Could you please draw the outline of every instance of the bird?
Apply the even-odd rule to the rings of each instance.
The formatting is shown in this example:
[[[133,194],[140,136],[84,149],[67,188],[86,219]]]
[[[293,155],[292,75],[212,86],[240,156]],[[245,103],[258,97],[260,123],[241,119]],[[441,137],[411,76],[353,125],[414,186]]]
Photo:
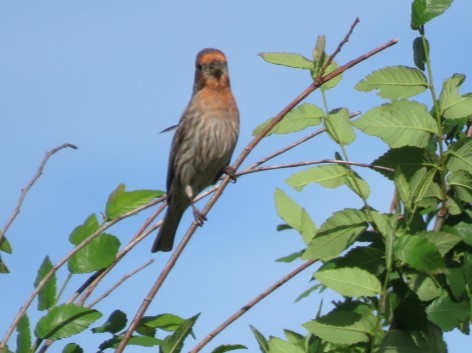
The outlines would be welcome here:
[[[195,220],[201,226],[206,218],[196,207],[193,202],[194,198],[207,187],[216,183],[223,173],[229,174],[234,179],[234,169],[229,166],[239,135],[239,111],[231,89],[226,56],[220,49],[207,48],[198,52],[195,62],[195,75],[191,98],[180,119],[173,137],[168,164],[167,181],[167,210],[151,250],[154,253],[159,251],[166,252],[172,250],[176,232],[181,219],[187,208],[192,207]]]

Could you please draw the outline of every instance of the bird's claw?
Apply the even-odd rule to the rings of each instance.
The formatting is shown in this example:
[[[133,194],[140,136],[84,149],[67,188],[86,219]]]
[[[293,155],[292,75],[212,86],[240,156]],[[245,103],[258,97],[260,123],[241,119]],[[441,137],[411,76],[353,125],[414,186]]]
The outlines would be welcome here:
[[[204,214],[203,214],[193,205],[192,205],[195,221],[198,226],[202,226],[205,220],[206,222],[207,218]]]
[[[233,183],[235,183],[237,181],[236,170],[237,169],[232,166],[227,166],[223,168],[223,172],[228,175]]]

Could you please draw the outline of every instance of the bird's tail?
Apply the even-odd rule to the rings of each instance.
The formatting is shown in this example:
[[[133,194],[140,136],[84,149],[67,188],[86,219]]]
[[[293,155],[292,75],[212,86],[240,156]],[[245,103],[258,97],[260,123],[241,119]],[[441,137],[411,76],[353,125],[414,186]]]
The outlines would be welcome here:
[[[184,212],[186,208],[181,209],[177,209],[176,207],[169,206],[167,209],[166,214],[160,227],[156,238],[153,244],[151,251],[154,253],[160,251],[167,252],[172,250],[175,236],[177,229]]]

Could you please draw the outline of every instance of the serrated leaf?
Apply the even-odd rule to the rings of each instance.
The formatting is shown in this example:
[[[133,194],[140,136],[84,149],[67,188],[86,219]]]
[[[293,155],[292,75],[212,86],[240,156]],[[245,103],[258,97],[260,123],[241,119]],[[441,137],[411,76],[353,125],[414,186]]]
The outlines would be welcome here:
[[[363,296],[374,296],[380,293],[382,287],[380,282],[377,277],[362,269],[358,268],[337,268],[337,269],[317,271],[314,276],[317,280],[327,287],[334,290],[344,296],[352,297]]]
[[[313,67],[313,62],[308,59],[302,55],[294,53],[283,53],[269,52],[265,52],[259,54],[262,58],[265,61],[272,64],[285,66],[295,68],[306,69],[311,70]]]
[[[272,129],[265,137],[275,134],[286,134],[303,130],[308,127],[315,126],[321,124],[321,117],[325,115],[320,108],[312,104],[305,103],[298,106],[292,110],[275,126]],[[258,126],[253,131],[253,136],[260,134],[265,127],[274,119],[270,118]]]
[[[421,236],[428,240],[430,243],[434,244],[442,256],[444,256],[456,245],[462,240],[462,237],[456,234],[451,233],[446,231],[446,228],[443,229],[445,230],[440,232],[434,231],[429,231],[425,233],[421,234]]]
[[[163,195],[164,195],[164,192],[157,190],[138,190],[127,192],[124,184],[120,184],[110,195],[107,202],[105,212],[108,220],[112,220],[125,214],[137,208],[145,205],[154,199]]]
[[[243,345],[239,344],[234,344],[232,345],[221,345],[215,348],[212,352],[213,353],[223,353],[236,350],[247,349],[247,347]]]
[[[393,329],[394,330],[389,330],[383,338],[378,350],[378,353],[424,353],[424,351],[417,347],[411,337],[402,331]]]
[[[270,350],[269,349],[268,343],[266,339],[254,326],[250,325],[250,327],[258,343],[260,350],[264,353],[269,353]]]
[[[455,191],[457,198],[466,203],[472,203],[472,175],[464,170],[459,170],[455,172],[450,174],[449,173],[447,180],[450,187]]]
[[[314,238],[310,242],[302,258],[306,260],[320,259],[326,261],[337,256],[355,242],[360,235],[366,230],[368,219],[364,211],[352,209],[345,209],[335,213],[322,224]]]
[[[322,85],[321,85],[320,89],[325,91],[332,88],[336,87],[338,83],[342,80],[343,75],[341,74],[340,74],[328,81]],[[334,61],[332,61],[325,70],[323,77],[325,77],[331,73],[339,68],[339,65]],[[312,76],[314,80],[316,80],[318,75],[314,75],[312,72]]]
[[[53,308],[50,312],[39,320],[35,329],[36,336],[42,339],[56,340],[72,336],[81,332],[88,328],[91,324],[100,318],[102,314],[93,309],[83,307],[72,304],[65,304]]]
[[[371,323],[362,316],[361,314],[349,311],[339,310],[334,310],[326,315],[315,320],[308,322],[303,325],[309,332],[313,333],[326,341],[338,344],[346,344],[350,345],[362,342],[367,342],[373,330]]]
[[[331,113],[323,119],[325,127],[330,137],[337,143],[343,145],[347,145],[351,143],[355,140],[355,133],[349,121],[349,112],[345,109],[340,109],[332,113]]]
[[[424,274],[418,273],[407,274],[408,281],[407,282],[408,287],[416,294],[421,301],[430,301],[440,296],[442,292],[442,288],[438,286],[436,282],[429,276]]]
[[[99,225],[96,214],[92,214],[86,218],[83,224],[78,226],[73,230],[69,236],[69,240],[72,244],[77,245],[86,239],[96,231],[99,229]]]
[[[304,208],[300,207],[296,202],[280,189],[276,188],[274,195],[277,213],[288,225],[299,232],[303,237],[305,243],[307,244],[313,237],[317,230],[316,226]]]
[[[68,262],[68,268],[71,273],[87,273],[96,271],[107,267],[114,262],[115,258],[120,246],[120,242],[115,236],[103,233],[98,236],[89,243],[70,258]]]
[[[469,304],[464,301],[456,303],[450,299],[447,293],[444,293],[443,295],[435,300],[428,306],[426,310],[429,320],[441,328],[442,330],[447,332],[459,327],[459,324],[467,320],[469,313]]]
[[[440,15],[447,10],[452,3],[453,0],[414,0],[412,4],[411,28],[415,30],[420,28],[422,26],[436,17]]]
[[[279,338],[274,337],[269,340],[268,343],[270,353],[286,353],[288,352],[293,353],[305,353],[305,352],[301,347],[290,342],[285,341]]]
[[[161,346],[162,353],[179,353],[181,350],[184,342],[187,337],[191,334],[193,326],[200,315],[198,314],[184,321],[176,331],[171,335],[165,338]]]
[[[30,328],[29,320],[27,316],[23,315],[20,319],[16,328],[18,334],[16,340],[17,346],[16,353],[31,353],[31,344],[32,344]]]
[[[413,44],[414,62],[417,67],[418,68],[423,71],[425,70],[425,65],[426,61],[429,56],[429,43],[425,38],[426,47],[426,51],[423,43],[423,39],[422,37],[418,37],[414,39]]]
[[[336,260],[336,268],[349,267],[357,267],[365,270],[370,273],[380,275],[385,269],[385,254],[383,249],[378,249],[370,246],[368,247],[363,246],[361,247],[356,247],[352,249],[347,253],[341,257]]]
[[[447,119],[458,119],[468,117],[472,114],[472,96],[465,95],[461,95],[459,88],[465,80],[465,75],[459,74],[454,74],[451,78],[447,79],[443,83],[443,87],[439,99],[439,104],[442,116],[443,116]]]
[[[153,328],[161,329],[167,331],[174,331],[178,329],[186,320],[176,315],[165,313],[167,314],[162,314],[154,316],[147,316],[143,317],[140,324]]]
[[[428,86],[427,80],[424,74],[418,69],[405,66],[396,66],[394,67],[388,67],[375,71],[359,82],[355,87],[358,91],[367,92],[374,90],[378,90],[377,94],[381,97],[393,100],[395,99],[408,98],[419,94],[426,90]]]
[[[114,310],[110,315],[105,323],[101,326],[92,329],[92,332],[96,333],[100,333],[107,332],[114,334],[119,332],[125,328],[127,322],[127,318],[125,313],[119,310]]]
[[[38,294],[38,310],[42,311],[48,309],[54,305],[56,301],[56,284],[57,280],[54,274],[41,289]],[[48,256],[46,256],[43,261],[38,271],[37,276],[35,280],[34,284],[35,288],[47,274],[53,269],[53,265]]]
[[[460,170],[464,170],[468,172],[468,173],[472,173],[472,139],[467,137],[461,139],[452,145],[447,152],[447,156],[446,165],[449,171],[454,172]]]
[[[318,183],[322,186],[328,188],[336,188],[342,185],[346,185],[357,194],[364,198],[368,198],[370,194],[370,190],[369,185],[354,172],[350,171],[348,167],[338,164],[331,165],[327,165],[311,168],[294,174],[285,180],[285,181],[297,191],[301,191],[306,186],[313,183]]]
[[[437,135],[437,128],[435,120],[429,113],[425,105],[413,101],[399,100],[372,109],[367,112],[359,119],[351,123],[356,127],[366,133],[380,138],[392,148],[397,148],[407,146],[426,147],[430,141],[432,135]]]
[[[472,246],[472,224],[465,222],[461,221],[452,227],[446,226],[445,225],[444,230],[457,235],[460,236],[463,241],[467,244]]]
[[[78,345],[74,343],[69,343],[63,348],[62,353],[83,353],[83,349]]]
[[[373,165],[384,166],[395,170],[401,167],[404,172],[408,175],[412,175],[421,167],[428,167],[435,166],[438,162],[437,156],[433,153],[426,149],[422,148],[407,146],[399,148],[394,148],[389,150],[384,154],[372,162]],[[379,172],[390,179],[393,179],[394,173],[375,169]]]
[[[409,235],[404,235],[394,241],[394,253],[397,258],[417,270],[430,274],[435,274],[444,271],[445,265],[441,255],[436,247],[426,239],[419,236]]]

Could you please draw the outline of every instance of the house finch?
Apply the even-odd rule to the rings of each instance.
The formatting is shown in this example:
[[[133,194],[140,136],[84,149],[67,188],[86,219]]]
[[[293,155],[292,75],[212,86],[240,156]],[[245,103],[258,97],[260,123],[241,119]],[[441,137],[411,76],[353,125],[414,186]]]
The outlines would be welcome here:
[[[194,197],[207,187],[215,183],[224,172],[229,172],[228,166],[237,141],[239,130],[239,112],[234,98],[231,91],[226,58],[222,51],[215,49],[204,49],[197,54],[195,77],[191,99],[180,120],[173,138],[168,167],[167,184],[168,208],[152,248],[152,252],[163,251],[168,251],[172,250],[176,230],[184,212],[188,207],[192,206],[196,222],[201,225],[205,218],[193,204]]]

